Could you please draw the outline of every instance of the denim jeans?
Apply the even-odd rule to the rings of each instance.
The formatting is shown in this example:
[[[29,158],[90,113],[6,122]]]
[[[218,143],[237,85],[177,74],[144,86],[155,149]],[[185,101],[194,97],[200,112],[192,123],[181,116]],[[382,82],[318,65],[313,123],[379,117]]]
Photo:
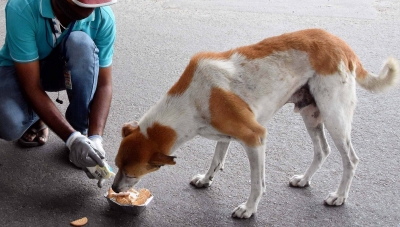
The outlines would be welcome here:
[[[97,87],[99,69],[98,50],[92,39],[86,33],[79,31],[73,31],[70,35],[66,42],[62,42],[58,47],[53,50],[62,54],[65,48],[65,56],[66,64],[56,64],[61,65],[62,69],[46,70],[50,67],[54,68],[54,61],[48,58],[40,61],[41,75],[40,73],[41,84],[44,90],[52,92],[57,91],[66,90],[68,95],[69,103],[65,115],[66,118],[73,128],[83,134],[87,134],[89,122],[90,104]],[[24,95],[17,78],[16,70],[14,66],[4,66],[0,68],[0,138],[6,140],[11,141],[20,138],[27,129],[39,119],[27,101]],[[65,77],[67,71],[69,76]]]

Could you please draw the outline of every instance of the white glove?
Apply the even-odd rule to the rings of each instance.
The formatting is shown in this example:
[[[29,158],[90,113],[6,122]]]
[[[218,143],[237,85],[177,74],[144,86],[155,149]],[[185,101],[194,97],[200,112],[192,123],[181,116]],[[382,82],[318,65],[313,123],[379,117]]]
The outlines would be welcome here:
[[[103,140],[101,136],[99,135],[93,135],[88,137],[88,139],[90,139],[92,143],[90,144],[92,147],[101,158],[101,159],[105,159],[105,152],[102,143]]]
[[[97,154],[101,154],[100,156],[104,162],[106,162],[105,157],[105,151],[102,144],[103,139],[102,138],[100,135],[94,135],[87,137],[92,141],[91,145],[92,147],[96,152]],[[98,184],[97,184],[100,189],[103,185],[105,181],[105,179],[101,178],[100,180],[99,178]],[[88,177],[92,179],[96,178],[85,168],[85,171]]]
[[[85,167],[92,167],[97,165],[104,167],[103,159],[105,158],[104,153],[93,148],[93,142],[86,137],[81,134],[80,132],[76,131],[70,135],[66,142],[66,144],[70,151],[69,157],[70,161],[78,167],[85,169]],[[104,148],[102,151],[104,152]]]

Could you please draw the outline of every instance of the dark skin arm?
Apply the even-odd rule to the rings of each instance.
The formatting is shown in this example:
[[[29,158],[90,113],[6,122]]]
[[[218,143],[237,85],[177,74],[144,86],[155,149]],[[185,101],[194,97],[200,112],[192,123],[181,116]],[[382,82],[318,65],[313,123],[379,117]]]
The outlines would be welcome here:
[[[75,131],[58,109],[47,94],[42,88],[40,84],[40,72],[39,61],[36,61],[28,63],[15,63],[16,68],[20,84],[29,102],[40,119],[64,141],[66,141],[71,134]],[[111,102],[112,92],[111,66],[106,68],[100,68],[97,89],[93,99],[89,119],[89,129],[88,134],[92,135],[96,134],[102,136],[106,122]]]
[[[103,134],[111,103],[112,95],[112,67],[111,66],[99,69],[99,75],[97,89],[94,95],[91,105],[91,110],[89,118],[89,124],[88,135],[98,135],[102,136]]]

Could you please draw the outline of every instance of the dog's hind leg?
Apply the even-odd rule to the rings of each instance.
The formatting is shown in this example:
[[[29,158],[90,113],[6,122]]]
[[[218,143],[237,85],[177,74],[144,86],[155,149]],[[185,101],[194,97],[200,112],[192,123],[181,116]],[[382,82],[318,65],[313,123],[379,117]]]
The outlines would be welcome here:
[[[327,142],[324,131],[324,124],[323,124],[319,109],[313,104],[311,104],[301,109],[300,113],[306,126],[308,132],[311,138],[314,148],[314,156],[311,164],[307,170],[303,175],[294,175],[290,180],[289,184],[294,187],[302,187],[309,186],[312,177],[316,172],[322,165],[328,156],[330,152],[330,148]]]
[[[356,101],[355,86],[355,79],[351,74],[341,73],[336,75],[326,76],[320,76],[316,79],[310,82],[310,90],[314,97],[318,107],[319,108],[326,127],[342,157],[343,169],[343,174],[338,189],[334,192],[329,194],[327,198],[324,200],[326,204],[339,206],[343,204],[348,197],[349,190],[354,176],[357,165],[359,160],[352,146],[351,139],[351,125]]]
[[[223,170],[226,156],[227,152],[230,142],[223,142],[219,141],[216,146],[214,154],[211,165],[209,169],[206,174],[199,174],[193,177],[190,183],[191,184],[197,187],[207,187],[211,186],[214,177],[217,171],[222,170]]]
[[[355,172],[359,159],[356,154],[353,148],[351,141],[350,133],[350,129],[346,130],[343,128],[350,127],[351,121],[345,117],[339,120],[349,121],[347,123],[348,126],[344,126],[341,130],[334,121],[330,121],[326,123],[329,132],[336,146],[340,153],[342,158],[343,168],[343,173],[341,181],[338,188],[335,192],[330,193],[324,201],[327,205],[334,205],[338,206],[343,204],[348,197],[349,191]]]

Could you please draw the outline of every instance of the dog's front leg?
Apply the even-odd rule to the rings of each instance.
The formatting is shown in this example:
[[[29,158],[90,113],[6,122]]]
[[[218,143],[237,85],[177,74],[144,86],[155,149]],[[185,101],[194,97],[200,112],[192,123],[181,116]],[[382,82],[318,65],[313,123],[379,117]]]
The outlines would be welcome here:
[[[214,176],[216,172],[223,169],[227,152],[230,142],[223,142],[219,141],[216,146],[214,156],[210,167],[207,173],[205,174],[199,174],[193,177],[190,183],[195,186],[198,187],[209,187],[212,183]]]
[[[265,189],[265,144],[253,148],[245,146],[247,155],[249,160],[251,172],[251,190],[250,195],[247,201],[238,206],[232,213],[232,217],[243,218],[248,218],[258,211],[257,210],[258,204],[260,200]]]

